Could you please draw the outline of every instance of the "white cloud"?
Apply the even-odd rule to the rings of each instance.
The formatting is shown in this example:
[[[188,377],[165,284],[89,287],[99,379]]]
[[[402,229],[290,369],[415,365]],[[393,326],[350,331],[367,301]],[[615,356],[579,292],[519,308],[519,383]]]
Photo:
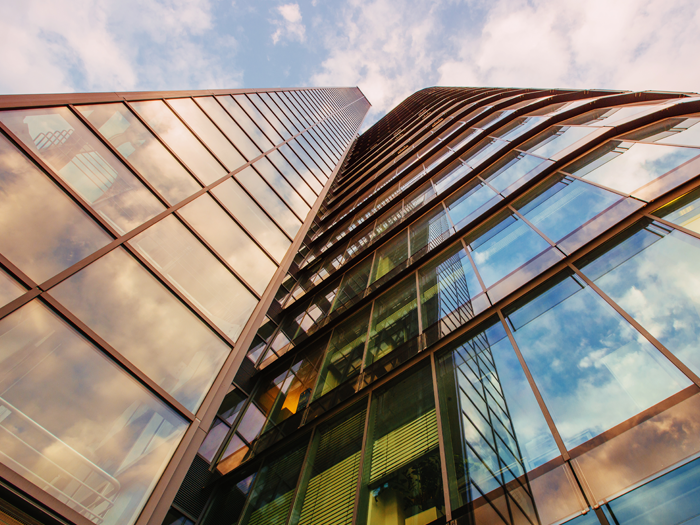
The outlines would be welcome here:
[[[240,80],[240,73],[222,68],[218,55],[209,52],[203,38],[211,39],[212,19],[209,0],[28,0],[6,3],[0,21],[0,46],[5,50],[0,60],[0,93],[37,92],[55,92],[146,89],[175,89],[179,88],[236,86]],[[217,42],[216,53],[230,52],[235,46],[235,41],[228,37]]]
[[[358,85],[373,105],[369,120],[374,121],[411,93],[430,85],[597,88],[611,89],[700,91],[700,71],[693,66],[700,51],[700,4],[692,0],[591,0],[584,2],[553,0],[433,0],[429,3],[410,0],[350,0],[339,11],[337,19],[324,36],[329,55],[311,78],[314,85]]]
[[[291,41],[305,42],[306,38],[306,30],[305,26],[302,22],[302,16],[298,3],[280,5],[274,10],[282,17],[270,21],[277,28],[272,36],[273,45],[279,43],[283,38]]]

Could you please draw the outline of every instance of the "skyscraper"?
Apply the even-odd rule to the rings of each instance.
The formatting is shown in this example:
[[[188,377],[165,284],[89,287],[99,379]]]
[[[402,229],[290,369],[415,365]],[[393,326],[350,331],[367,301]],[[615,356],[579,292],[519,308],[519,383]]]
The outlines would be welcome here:
[[[9,304],[0,309],[0,357],[5,373],[0,416],[3,492],[15,516],[57,514],[75,523],[392,525],[685,523],[700,513],[694,494],[700,484],[700,414],[699,289],[700,95],[679,93],[430,87],[411,96],[358,137],[354,136],[369,106],[359,90],[348,88],[235,93],[85,95],[60,99],[8,98],[0,115],[4,136],[3,193],[8,224],[0,244]],[[265,230],[246,213],[252,209],[278,229]],[[188,193],[181,181],[192,179],[199,185]],[[200,179],[218,165],[218,178]]]

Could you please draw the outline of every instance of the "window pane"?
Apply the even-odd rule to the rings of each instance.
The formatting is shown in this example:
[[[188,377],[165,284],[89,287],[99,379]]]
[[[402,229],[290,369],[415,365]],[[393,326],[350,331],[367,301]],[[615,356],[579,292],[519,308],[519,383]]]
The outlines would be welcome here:
[[[414,222],[410,227],[410,245],[412,257],[418,254],[422,255],[428,251],[432,250],[451,235],[452,231],[447,214],[442,205],[438,206]]]
[[[513,214],[502,213],[464,239],[471,249],[471,255],[484,284],[488,288],[546,249],[550,246],[545,240],[523,221]]]
[[[458,230],[466,226],[475,219],[502,199],[489,187],[477,180],[467,184],[454,195],[447,199],[445,203],[449,211],[450,217],[455,226]]]
[[[278,149],[290,164],[291,163],[296,170],[316,193],[319,195],[324,186],[319,182],[307,166],[303,164],[297,155],[293,152],[289,146],[285,144]]]
[[[0,252],[33,280],[40,283],[76,263],[110,242],[111,238],[90,218],[59,188],[4,137],[0,134]]]
[[[140,102],[134,102],[130,104],[160,137],[204,184],[209,184],[225,176],[227,172],[221,165],[204,147],[198,140],[166,105],[163,101],[159,100]]]
[[[415,275],[410,275],[400,283],[390,290],[382,295],[375,301],[366,363],[371,364],[400,346],[414,337],[418,335],[418,327],[416,281]]]
[[[133,239],[130,243],[138,250],[174,285],[182,292],[214,323],[225,333],[235,341],[241,332],[258,301],[227,268],[222,265],[173,215],[160,221]]]
[[[24,294],[26,290],[22,285],[14,280],[11,276],[1,269],[0,270],[0,307],[4,306],[13,300]]]
[[[265,422],[266,417],[254,404],[250,403],[247,408],[236,430],[242,436],[246,439],[249,443],[256,439]]]
[[[483,140],[476,146],[460,157],[472,168],[476,168],[498,151],[508,145],[508,142],[489,138]]]
[[[610,188],[626,193],[631,193],[688,161],[700,155],[700,149],[668,146],[652,144],[633,143],[618,141],[612,141],[597,149],[562,170]]]
[[[197,135],[201,140],[224,164],[230,172],[231,171],[247,162],[217,128],[201,109],[200,109],[192,99],[188,98],[182,98],[180,99],[169,99],[168,103],[179,115]]]
[[[370,283],[374,282],[386,275],[408,259],[408,242],[407,231],[405,230],[390,241],[382,246],[377,250]]]
[[[258,93],[258,95],[267,105],[270,109],[284,126],[293,134],[295,134],[302,130],[302,128],[296,128],[296,127],[282,110],[277,103],[278,100],[273,99],[274,93]]]
[[[261,152],[258,148],[236,123],[226,111],[217,101],[214,97],[197,97],[195,100],[211,118],[242,154],[249,160],[259,156]]]
[[[267,157],[277,168],[284,176],[289,183],[305,200],[307,205],[311,206],[315,203],[317,196],[308,186],[280,153],[278,150],[269,153]]]
[[[680,117],[663,120],[624,136],[623,139],[628,139],[661,144],[665,144],[700,147],[700,126],[695,125],[700,121],[700,116],[696,114],[688,117]]]
[[[296,138],[287,144],[312,172],[317,179],[323,184],[327,181],[328,177],[324,173],[309,156],[302,148],[297,142]]]
[[[366,460],[360,497],[359,523],[365,524],[386,523],[429,523],[444,515],[444,502],[435,405],[430,367],[424,366],[418,370],[402,376],[400,380],[376,395],[373,400],[370,416],[373,423],[366,447]]]
[[[284,203],[270,188],[252,168],[248,167],[235,175],[238,181],[267,212],[272,216],[275,221],[292,239],[301,226],[301,222],[299,220]]]
[[[123,103],[80,106],[76,107],[90,122],[139,172],[147,180],[173,205],[200,189],[200,186],[172,155],[131,112]]]
[[[572,179],[563,175],[558,175],[533,190],[518,202],[514,206],[523,216],[555,243],[561,240],[586,222],[592,219],[620,200],[621,196],[581,181]]]
[[[243,190],[235,180],[230,179],[213,189],[214,194],[228,210],[279,263],[282,259],[291,243],[278,227]]]
[[[233,424],[236,418],[243,406],[247,398],[243,394],[239,389],[235,388],[226,395],[218,411],[217,415],[230,424]]]
[[[690,381],[666,360],[664,356],[635,330],[599,296],[576,278],[563,275],[557,278],[529,296],[525,305],[514,311],[507,312],[516,340],[566,446],[570,449],[590,439],[663,400],[689,385]]]
[[[475,312],[472,303],[472,299],[479,295],[482,291],[475,273],[467,256],[460,243],[453,246],[435,258],[427,265],[419,269],[419,274],[421,297],[421,309],[424,329],[447,317],[447,322],[455,328],[473,317]]]
[[[329,392],[349,379],[358,375],[361,367],[369,321],[370,309],[366,308],[340,324],[334,329],[320,374],[319,380],[314,395],[315,399]]]
[[[292,134],[281,124],[279,120],[265,104],[257,94],[249,93],[246,96],[255,106],[260,113],[264,115],[275,130],[285,140],[291,138]]]
[[[253,122],[238,104],[229,96],[220,96],[216,97],[231,115],[238,124],[258,146],[264,152],[271,149],[273,145],[257,126]]]
[[[208,461],[211,462],[226,436],[230,427],[222,421],[218,419],[215,419],[208,433],[199,449],[198,453]]]
[[[368,257],[359,264],[346,273],[340,286],[336,300],[333,305],[333,311],[350,302],[357,297],[361,297],[368,284],[368,279],[372,263],[372,257]]]
[[[482,175],[485,180],[498,191],[501,192],[510,186],[518,182],[517,186],[520,186],[534,175],[533,171],[538,168],[551,164],[551,161],[547,161],[537,157],[518,152],[512,152],[507,154],[493,165],[488,168]]]
[[[583,127],[557,126],[553,126],[524,144],[522,149],[535,155],[546,158],[550,158],[576,142],[597,131],[595,128]]]
[[[233,434],[225,449],[217,466],[218,471],[223,474],[232,470],[241,464],[249,450],[249,448],[241,438],[237,434]]]
[[[134,523],[187,427],[186,422],[105,357],[36,299],[0,321],[0,367],[3,371],[0,402],[0,448],[8,461],[3,461],[7,466],[90,520],[108,525]]]
[[[50,293],[119,352],[192,412],[196,410],[212,383],[230,349],[148,272],[122,249],[117,249],[106,255],[52,289]]]
[[[129,231],[161,212],[164,208],[153,195],[80,121],[67,107],[0,112],[0,119],[32,150],[44,161],[99,214],[103,217],[121,234]]]
[[[269,184],[284,200],[299,217],[305,218],[310,210],[310,208],[293,188],[282,176],[267,158],[262,158],[253,164],[253,166]]]
[[[276,131],[272,125],[268,123],[260,112],[255,107],[245,95],[233,95],[233,97],[255,123],[265,134],[272,142],[274,145],[283,142],[283,140]]]
[[[275,264],[226,213],[209,195],[202,195],[179,211],[185,219],[258,293],[262,294],[277,268]]]
[[[359,464],[366,413],[366,401],[361,401],[318,429],[315,435],[310,455],[307,461],[306,472],[301,482],[290,522],[293,525],[331,524],[336,525],[349,525],[352,521]]]
[[[492,326],[472,337],[462,339],[437,361],[440,401],[446,443],[450,443],[452,450],[446,452],[446,457],[453,457],[454,461],[447,465],[451,497],[455,507],[462,506],[484,494],[494,493],[486,499],[496,499],[499,491],[522,495],[528,502],[521,507],[533,509],[534,503],[527,493],[522,476],[536,467],[559,455],[555,442],[501,323],[492,321]],[[476,459],[477,465],[469,464],[469,459]],[[533,524],[538,521],[532,516]]]
[[[700,240],[679,232],[646,221],[617,239],[597,253],[581,263],[582,271],[590,278],[607,294],[695,373],[700,375],[700,356],[697,350],[697,342],[700,337],[700,296],[699,292],[700,274],[697,268],[697,262],[700,255]]]

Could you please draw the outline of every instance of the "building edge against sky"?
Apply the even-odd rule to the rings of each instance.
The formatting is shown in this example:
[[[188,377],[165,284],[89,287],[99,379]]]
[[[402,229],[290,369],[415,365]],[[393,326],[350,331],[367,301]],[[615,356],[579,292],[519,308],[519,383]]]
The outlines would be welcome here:
[[[0,356],[3,386],[0,396],[0,475],[8,500],[22,503],[21,492],[56,516],[77,523],[160,523],[211,422],[251,341],[317,210],[370,105],[357,88],[327,88],[13,96],[0,97],[3,228],[0,234]]]
[[[356,139],[368,102],[356,88],[218,92],[33,96],[0,98],[4,225],[1,235],[0,380],[0,470],[4,498],[27,513],[49,522],[30,502],[75,523],[258,524],[536,524],[681,523],[700,512],[692,496],[700,478],[700,416],[699,289],[700,99],[697,94],[488,88],[428,88],[414,94]]]

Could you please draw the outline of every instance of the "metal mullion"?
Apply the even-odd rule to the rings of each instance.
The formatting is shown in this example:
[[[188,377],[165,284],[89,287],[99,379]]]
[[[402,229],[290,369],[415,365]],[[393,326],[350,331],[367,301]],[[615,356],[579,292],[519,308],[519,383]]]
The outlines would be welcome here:
[[[271,254],[256,238],[234,215],[222,201],[212,192],[208,193],[208,194],[224,211],[246,234],[265,254],[270,260],[274,262],[277,267],[279,264],[275,258]],[[187,224],[187,222],[179,213],[178,217]]]
[[[210,148],[207,143],[198,136],[195,132],[173,107],[169,104],[167,99],[161,99],[165,104],[181,122],[200,143],[212,156],[221,166],[228,174],[231,171],[217,155]],[[245,160],[248,160],[242,155],[240,156]]]
[[[169,291],[174,295],[190,310],[211,330],[215,332],[221,338],[232,348],[236,343],[227,335],[212,321],[177,287],[172,283],[137,249],[126,241],[122,246],[127,252],[135,258]]]
[[[286,524],[290,523],[290,520],[295,507],[296,500],[299,492],[301,481],[307,468],[307,463],[312,450],[314,447],[314,440],[318,427],[319,426],[314,426],[311,430],[305,453],[297,479],[291,500],[286,520],[282,523]]]
[[[628,193],[623,192],[600,184],[593,181],[590,181],[563,171],[560,169],[555,172],[571,178],[602,189],[612,193],[614,193],[626,198],[634,198],[641,201],[641,200],[635,197]]]
[[[131,113],[157,140],[174,158],[178,162],[182,165],[185,170],[189,173],[200,186],[205,187],[206,185],[194,172],[175,152],[146,121],[133,107],[129,101],[123,99],[123,103]]]
[[[317,122],[326,118],[325,112],[320,109],[320,106],[313,96],[310,93],[313,91],[309,89],[304,89],[299,91],[301,99],[302,97],[312,113],[318,116]]]
[[[41,289],[37,287],[33,287],[20,296],[0,308],[0,320],[18,310],[42,293]]]
[[[445,504],[445,509],[446,521],[450,521],[452,517],[451,501],[449,491],[449,482],[447,470],[447,464],[445,444],[443,432],[441,409],[439,401],[439,395],[437,381],[437,375],[435,359],[435,353],[430,353],[430,364],[432,376],[433,390],[436,414],[439,444],[439,451],[441,466],[441,470],[443,489],[443,496]]]
[[[496,309],[499,318],[505,330],[509,340],[516,354],[518,360],[536,399],[540,409],[546,421],[550,431],[564,460],[568,461],[570,458],[568,451],[563,441],[540,392],[515,340],[502,312],[501,309]]]
[[[273,192],[303,225],[305,218],[300,217],[295,210],[293,210],[291,206],[278,192],[269,181],[266,180],[251,163],[250,167],[256,172],[256,173],[260,178]],[[234,176],[236,179],[238,182],[238,178]],[[240,183],[241,187],[244,184]]]
[[[325,187],[325,183],[319,179],[316,175],[313,170],[311,170],[307,164],[300,155],[299,156],[289,144],[289,147],[302,164],[303,164],[318,183]],[[289,142],[294,141],[310,159],[313,163],[313,160],[306,152],[303,148],[300,142],[295,140],[297,136],[302,134],[309,128],[305,128],[305,130],[301,132],[290,140]]]
[[[301,113],[299,111],[293,103],[290,95],[283,96],[285,97],[279,96],[285,106],[288,108],[303,127],[303,129],[306,129],[314,123],[309,123],[306,117]]]
[[[322,163],[324,167],[321,166],[305,148],[301,142],[297,141],[297,143],[299,146],[324,175],[325,177],[325,168],[329,168],[328,167],[325,162],[315,150],[313,150],[313,146],[310,145],[308,141],[306,141],[312,149],[315,154],[320,158]],[[312,127],[308,127],[306,131]],[[306,137],[303,138],[306,140]]]
[[[462,244],[464,250],[469,260],[482,289],[483,292],[486,293],[487,288],[479,272],[471,255],[470,250],[463,237],[461,237],[460,240]],[[490,303],[490,297],[489,300]]]
[[[300,92],[303,90],[298,90],[291,92],[291,98],[295,100],[296,104],[301,108],[300,111],[307,116],[308,121],[309,117],[314,120],[311,120],[312,124],[320,120],[315,113],[312,112],[307,106],[305,100],[301,97]]]
[[[186,228],[217,260],[220,263],[242,283],[245,288],[259,300],[260,300],[261,296],[238,272],[190,223],[185,219],[179,211],[177,211],[173,214]],[[272,259],[276,266],[279,264],[273,259]],[[269,258],[271,256],[265,252],[265,253]],[[218,206],[222,205],[217,201]],[[224,211],[228,214],[228,213],[224,207]],[[234,218],[234,222],[238,223]]]
[[[11,274],[14,279],[20,281],[21,284],[30,289],[38,286],[37,283],[28,276],[8,259],[0,253],[0,267],[4,269],[7,273]]]
[[[338,152],[341,148],[341,142],[334,129],[336,115],[334,114],[319,123],[317,133],[327,146],[333,158],[339,156]]]
[[[292,182],[288,180],[284,173],[276,166],[272,160],[268,159],[274,170],[289,184],[292,189],[302,200],[305,203],[311,208],[313,205],[313,203],[310,204],[304,196],[303,197]],[[299,176],[303,184],[309,185],[304,181],[303,177]],[[284,156],[283,157],[293,170],[294,169],[292,165],[288,162]],[[314,194],[313,190],[309,187]],[[280,151],[280,155],[283,155]]]
[[[367,359],[367,353],[369,349],[370,336],[371,332],[373,315],[376,302],[376,300],[373,300],[370,309],[368,322],[368,326],[366,334],[366,340],[364,346],[361,365],[360,370],[360,377],[364,372],[365,366]]]
[[[304,177],[299,172],[289,159],[285,155],[282,151],[279,151],[280,154],[291,167],[300,178],[306,186],[308,186],[312,193],[318,197],[319,193],[316,192],[313,187],[311,187]],[[313,174],[309,169],[309,171],[314,179],[314,180],[319,181]],[[300,158],[299,160],[304,166],[306,166]],[[296,156],[296,154],[292,149],[292,153]],[[292,148],[288,146],[290,150]],[[308,166],[307,169],[308,171]]]
[[[280,97],[275,93],[267,93],[268,97],[277,108],[280,114],[284,116],[294,128],[295,132],[294,134],[302,129],[304,129],[300,122],[295,118],[290,118],[290,114],[286,113],[276,99]],[[272,96],[273,94],[277,95],[277,98]]]
[[[334,144],[333,140],[327,136],[323,131],[322,126],[327,120],[333,118],[330,116],[325,119],[317,123],[314,127],[313,131],[317,136],[310,135],[313,139],[315,143],[317,143],[324,155],[326,155],[333,164],[338,162],[333,160],[336,155],[334,149],[327,145],[330,144]]]
[[[275,148],[274,143],[272,149],[263,151],[257,143],[237,121],[234,117],[228,110],[221,102],[217,96],[213,96],[214,99],[234,123],[241,131],[261,153],[256,157],[247,162],[250,163],[257,160],[263,156],[267,151],[271,151]],[[228,96],[235,101],[231,95],[221,95],[224,96]],[[249,118],[253,124],[255,124],[253,120]],[[247,116],[247,113],[243,113]]]
[[[315,126],[309,129],[308,138],[304,137],[313,149],[318,148],[316,152],[323,161],[323,162],[327,164],[329,168],[332,167],[328,163],[329,160],[331,164],[335,164],[332,158],[332,153],[329,153],[319,141],[323,139],[318,133],[317,129],[323,121],[319,121]],[[318,139],[314,136],[314,132],[317,136],[318,134]],[[327,159],[324,157],[328,157]]]
[[[621,307],[614,302],[611,298],[580,270],[569,261],[566,265],[607,303],[644,337],[662,354],[696,385],[700,386],[700,378],[693,372],[676,356],[663,345],[649,332]]]
[[[72,198],[75,203],[91,218],[104,229],[107,233],[116,239],[120,236],[119,232],[87,203],[71,186],[60,177],[34,152],[17,137],[14,134],[4,123],[0,122],[0,128],[21,152],[31,160],[50,179]]]
[[[538,228],[533,224],[524,216],[510,204],[505,208],[510,210],[514,214],[516,215],[531,228],[553,247],[557,246],[553,241]]]
[[[371,415],[371,404],[373,395],[373,391],[370,391],[367,397],[367,404],[365,412],[365,419],[359,460],[358,475],[355,490],[355,495],[353,509],[352,520],[351,525],[356,525],[358,520],[358,515],[360,500],[360,496],[364,471],[365,459],[367,447],[367,443],[369,436],[369,427]]]
[[[67,107],[97,138],[114,156],[124,164],[141,183],[151,191],[154,195],[166,208],[170,207],[169,201],[143,176],[140,173],[104,136],[97,130],[87,118],[71,104]]]
[[[415,271],[416,293],[417,307],[418,321],[418,325],[419,335],[423,334],[422,310],[421,303],[421,296],[419,279],[417,270]]]
[[[288,129],[275,113],[269,107],[258,93],[249,93],[245,96],[253,106],[268,123],[272,128],[280,137],[284,141],[286,140],[283,134],[274,123],[277,122],[285,132],[293,136],[295,133]],[[251,95],[257,95],[263,105],[270,114],[266,115],[258,105],[254,101]],[[274,118],[274,122],[270,117],[270,115]]]
[[[246,110],[238,101],[235,97],[231,96],[234,102],[243,112],[251,121],[254,125],[262,134],[273,146],[273,149],[277,147],[281,144],[287,141],[280,135],[281,140],[283,141],[278,144],[275,143],[256,122],[255,118],[249,114]],[[273,125],[269,123],[265,117],[262,113],[260,113],[263,119],[277,132]],[[251,104],[255,107],[254,103],[246,97],[250,104]],[[239,94],[245,97],[247,94]],[[259,110],[255,109],[259,112]]]
[[[290,135],[295,135],[295,129],[289,129],[287,125],[285,125],[281,118],[274,111],[263,97],[256,93],[261,101],[267,108],[280,124]],[[294,124],[290,122],[294,128]],[[270,96],[270,100],[272,100]]]
[[[190,97],[190,98],[198,108],[215,127],[221,134],[234,148],[242,158],[248,162],[248,160],[244,154],[240,151],[236,145],[228,136],[219,126],[213,119],[198,103],[195,97]],[[234,122],[240,129],[240,127],[234,120]]]
[[[136,366],[87,325],[47,292],[42,292],[39,297],[42,302],[49,306],[51,310],[56,312],[74,329],[85,337],[99,350],[110,357],[120,367],[159,398],[170,406],[191,423],[195,421],[195,416],[169,393],[147,376],[145,372]]]
[[[656,216],[652,214],[655,212],[648,212],[644,214],[644,216],[656,222],[658,222],[673,229],[675,229],[693,237],[700,239],[700,233],[694,231],[677,224],[671,222]],[[658,211],[658,209],[654,211]]]
[[[323,155],[327,155],[318,145],[315,147],[314,146],[317,142],[313,136],[310,132],[312,128],[316,126],[318,122],[313,126],[307,129],[307,134],[303,137],[306,142],[311,149],[320,160],[327,169],[333,170],[333,166],[329,165]],[[319,153],[315,148],[320,148],[323,154]],[[311,157],[314,162],[318,165],[318,161],[312,157]],[[319,168],[323,171],[325,171],[323,167],[319,165]],[[304,146],[300,144],[302,147]]]

